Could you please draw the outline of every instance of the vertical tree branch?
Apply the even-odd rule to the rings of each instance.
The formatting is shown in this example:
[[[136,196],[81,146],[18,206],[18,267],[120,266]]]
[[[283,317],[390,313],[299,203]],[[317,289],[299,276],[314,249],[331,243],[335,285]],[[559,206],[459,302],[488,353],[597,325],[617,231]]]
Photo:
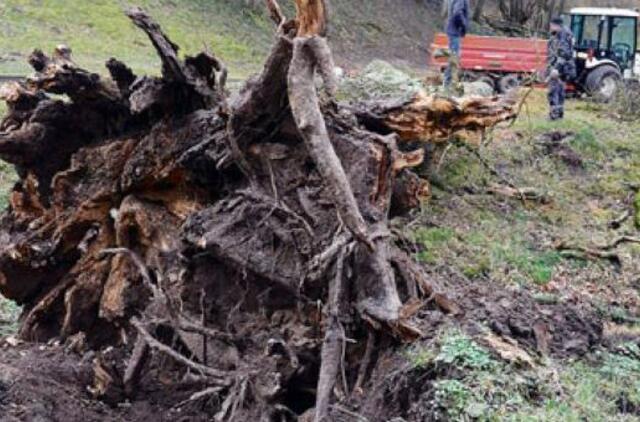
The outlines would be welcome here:
[[[316,399],[315,417],[313,422],[323,422],[327,421],[330,402],[332,393],[338,374],[340,362],[343,350],[344,333],[339,319],[340,305],[344,297],[344,273],[343,269],[345,256],[344,250],[338,257],[336,264],[335,276],[329,288],[329,297],[327,306],[328,314],[328,322],[322,347],[321,354],[321,364]]]
[[[325,83],[328,94],[333,95],[337,89],[331,52],[326,40],[321,35],[326,32],[327,20],[325,4],[323,0],[296,0],[298,31],[293,43],[293,55],[288,74],[288,93],[292,114],[301,135],[307,145],[320,173],[334,194],[336,208],[345,224],[358,240],[362,241],[373,250],[373,242],[370,240],[366,223],[362,217],[345,171],[330,141],[323,114],[320,109],[318,95],[313,80],[318,69]]]

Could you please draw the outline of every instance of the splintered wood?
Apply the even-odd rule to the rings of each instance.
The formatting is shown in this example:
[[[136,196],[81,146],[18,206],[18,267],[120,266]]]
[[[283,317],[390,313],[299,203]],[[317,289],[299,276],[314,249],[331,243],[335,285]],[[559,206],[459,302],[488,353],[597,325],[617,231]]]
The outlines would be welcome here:
[[[295,0],[296,12],[296,19],[298,28],[297,33],[297,37],[308,37],[320,35],[325,36],[328,22],[327,15],[326,16],[327,10],[325,0]]]
[[[455,138],[473,142],[479,141],[486,130],[494,127],[499,123],[511,120],[516,117],[516,97],[501,96],[489,97],[464,97],[460,99],[433,94],[420,93],[407,101],[383,101],[368,103],[362,108],[356,108],[356,113],[362,123],[368,128],[382,128],[398,134],[401,141],[419,141],[425,143],[442,143],[447,142]]]
[[[336,102],[333,63],[326,39],[327,11],[325,1],[296,0],[297,16],[289,22],[275,0],[266,3],[278,27],[278,37],[261,74],[251,80],[237,95],[227,99],[225,66],[209,52],[181,59],[177,47],[150,16],[136,8],[127,13],[133,23],[148,35],[162,62],[161,77],[137,76],[123,63],[112,58],[107,64],[111,79],[77,67],[66,45],[50,56],[36,50],[29,59],[36,73],[25,82],[6,85],[0,92],[10,110],[0,125],[0,158],[15,165],[19,176],[0,226],[0,293],[23,305],[20,335],[34,341],[81,336],[88,347],[121,353],[111,361],[105,353],[96,362],[95,394],[117,401],[135,394],[137,382],[157,354],[166,355],[209,388],[193,395],[195,401],[217,395],[216,420],[258,420],[266,414],[278,421],[295,413],[287,390],[317,391],[316,421],[330,420],[337,374],[343,374],[342,389],[366,387],[366,368],[358,368],[358,356],[345,359],[347,338],[363,341],[385,331],[400,341],[410,341],[421,334],[411,321],[422,300],[430,296],[445,313],[456,306],[433,287],[389,229],[389,219],[418,207],[429,186],[410,170],[424,160],[423,150],[404,151],[401,143],[410,140],[438,142],[453,135],[480,131],[513,116],[505,99],[459,101],[431,96],[400,103],[343,105]],[[327,96],[318,95],[313,79],[320,74]],[[374,359],[370,349],[363,358]]]

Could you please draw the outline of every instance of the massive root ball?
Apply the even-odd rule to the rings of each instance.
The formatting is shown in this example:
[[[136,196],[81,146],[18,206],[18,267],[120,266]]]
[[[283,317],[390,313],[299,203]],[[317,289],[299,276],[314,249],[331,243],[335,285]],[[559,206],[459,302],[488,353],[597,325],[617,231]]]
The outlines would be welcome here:
[[[0,92],[10,109],[0,126],[0,157],[16,166],[19,177],[0,228],[0,293],[23,305],[20,335],[29,340],[84,338],[92,349],[115,346],[131,355],[125,368],[97,359],[95,394],[116,399],[135,392],[136,382],[152,351],[167,355],[194,374],[220,398],[215,420],[300,414],[315,404],[292,399],[291,390],[316,390],[316,421],[327,416],[340,366],[346,377],[340,387],[345,395],[353,377],[360,389],[368,367],[358,369],[355,356],[371,356],[370,348],[350,347],[344,361],[346,338],[362,340],[378,330],[407,341],[421,334],[411,325],[411,315],[422,295],[435,293],[409,255],[397,247],[388,225],[389,213],[399,214],[417,206],[428,187],[408,170],[422,161],[423,151],[403,152],[397,145],[412,133],[425,142],[434,124],[451,134],[461,130],[479,131],[511,116],[505,108],[482,109],[474,120],[465,108],[437,114],[426,112],[424,97],[391,108],[373,104],[350,106],[320,102],[312,77],[322,74],[329,97],[334,91],[331,53],[322,35],[327,25],[324,3],[316,1],[298,1],[298,19],[288,23],[272,0],[272,10],[279,27],[279,36],[261,74],[254,78],[232,99],[225,95],[226,70],[217,58],[206,53],[180,60],[177,47],[148,15],[137,9],[127,13],[135,25],[146,32],[162,60],[162,77],[139,77],[115,58],[106,63],[112,79],[106,79],[77,67],[68,54],[49,56],[36,50],[29,61],[37,72],[25,82],[5,86]]]

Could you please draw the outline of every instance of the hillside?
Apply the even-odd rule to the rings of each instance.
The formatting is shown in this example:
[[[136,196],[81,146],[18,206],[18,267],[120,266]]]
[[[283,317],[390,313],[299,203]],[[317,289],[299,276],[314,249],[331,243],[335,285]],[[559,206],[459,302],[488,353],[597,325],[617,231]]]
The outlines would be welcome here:
[[[29,70],[24,60],[35,47],[50,51],[55,45],[63,43],[71,47],[79,64],[95,71],[103,71],[103,63],[112,56],[124,60],[140,73],[157,73],[158,61],[144,35],[134,29],[122,14],[124,8],[137,4],[152,12],[161,25],[169,31],[186,54],[200,51],[205,45],[222,58],[230,69],[232,78],[244,78],[258,69],[268,51],[272,38],[271,26],[260,1],[255,9],[237,0],[101,0],[88,2],[83,0],[7,0],[0,3],[0,75],[26,74]],[[413,0],[337,0],[333,2],[334,18],[331,39],[340,64],[352,69],[376,57],[416,66],[424,65],[430,36],[438,25],[434,23],[439,10],[438,1],[417,2]]]
[[[242,79],[259,69],[272,40],[271,27],[261,1],[227,0],[100,0],[88,2],[83,0],[6,0],[0,3],[0,75],[23,75],[30,71],[24,60],[35,47],[49,50],[61,43],[71,46],[78,64],[102,73],[104,62],[113,55],[131,64],[135,71],[142,73],[154,73],[158,67],[157,59],[144,36],[135,31],[123,16],[122,10],[133,5],[138,5],[151,11],[162,25],[170,31],[185,53],[200,51],[205,45],[222,58],[230,69],[232,79]],[[441,28],[441,0],[333,0],[332,27],[330,37],[338,64],[349,70],[359,68],[374,59],[384,59],[402,67],[421,68],[425,67],[429,44],[433,34]],[[619,1],[593,0],[587,2],[567,1],[567,7],[579,5],[634,7],[635,1]],[[497,0],[488,0],[485,7],[485,14],[497,15]],[[475,26],[474,32],[487,32],[487,28]],[[286,11],[291,15],[291,4]]]

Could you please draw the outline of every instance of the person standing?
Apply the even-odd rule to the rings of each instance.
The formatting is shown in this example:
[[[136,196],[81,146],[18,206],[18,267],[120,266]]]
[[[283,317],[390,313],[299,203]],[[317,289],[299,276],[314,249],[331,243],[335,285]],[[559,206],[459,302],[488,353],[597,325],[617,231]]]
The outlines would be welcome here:
[[[562,17],[556,17],[551,20],[550,29],[551,37],[548,42],[547,60],[548,62],[548,88],[549,116],[550,120],[557,120],[564,118],[564,107],[566,92],[566,82],[570,81],[576,77],[576,67],[573,52],[573,35],[569,29],[565,27]]]
[[[458,70],[460,57],[461,41],[466,35],[469,24],[470,7],[469,0],[446,0],[446,11],[447,15],[445,32],[448,38],[449,60],[449,65],[445,71],[444,80],[445,87],[451,86],[453,80],[458,81]]]

